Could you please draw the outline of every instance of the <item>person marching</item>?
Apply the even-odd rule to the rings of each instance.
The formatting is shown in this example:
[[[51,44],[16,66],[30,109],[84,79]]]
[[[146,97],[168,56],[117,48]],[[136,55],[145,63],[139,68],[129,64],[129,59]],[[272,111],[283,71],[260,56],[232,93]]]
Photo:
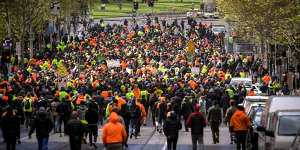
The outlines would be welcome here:
[[[158,115],[159,131],[161,134],[163,126],[165,124],[166,120],[167,112],[169,108],[169,106],[166,102],[166,98],[165,97],[161,97],[160,99],[160,103],[157,106],[158,111]]]
[[[129,129],[130,137],[131,139],[134,134],[135,138],[137,138],[138,132],[138,121],[140,120],[141,112],[140,108],[136,105],[136,100],[134,96],[133,95],[131,102],[129,104],[128,110],[130,117],[130,122]]]
[[[69,137],[70,149],[73,150],[81,150],[81,145],[83,138],[85,130],[84,124],[79,120],[78,113],[75,111],[73,111],[71,115],[71,119],[68,122],[64,131],[66,135],[70,136]]]
[[[121,144],[124,143],[126,140],[127,134],[124,127],[120,122],[119,124],[119,117],[116,112],[112,112],[110,115],[110,119],[108,123],[104,126],[102,135],[102,139],[103,143],[106,148],[106,150],[122,150],[123,145]]]
[[[25,99],[23,101],[23,108],[25,121],[24,125],[25,123],[25,130],[27,130],[32,118],[33,108],[33,101],[30,99],[31,95],[30,93],[27,93],[27,95]]]
[[[188,118],[193,111],[193,107],[191,102],[189,101],[188,97],[185,97],[181,107],[182,107],[182,114],[185,122],[186,123],[186,121],[187,123]],[[187,124],[185,124],[185,130],[187,132],[189,131],[187,126],[186,125]]]
[[[192,144],[193,150],[197,150],[197,143],[199,144],[200,148],[201,149],[203,150],[203,128],[206,127],[206,119],[204,115],[200,112],[200,106],[198,105],[197,104],[194,108],[195,112],[192,112],[188,117],[186,122],[186,126],[191,128]]]
[[[207,115],[208,122],[211,127],[212,134],[213,140],[213,142],[214,144],[219,143],[219,127],[222,121],[222,112],[218,104],[217,105],[217,101],[213,101],[212,105],[208,110],[208,117]]]
[[[96,144],[98,135],[98,124],[97,126],[99,119],[99,109],[98,104],[93,97],[88,103],[88,109],[85,115],[85,119],[88,123],[88,125],[89,139],[90,147],[91,149],[93,145],[96,149],[97,148]],[[94,144],[93,141],[93,135],[94,137]]]
[[[230,144],[233,144],[234,140],[234,136],[233,132],[230,127],[230,121],[233,115],[237,109],[236,106],[236,102],[233,100],[230,101],[230,106],[226,111],[225,117],[224,119],[226,126],[228,123],[229,128],[230,136],[231,141]]]
[[[167,144],[168,150],[172,150],[172,146],[173,148],[173,150],[176,150],[176,147],[178,139],[178,133],[180,129],[181,131],[182,126],[180,121],[178,119],[177,121],[177,116],[174,111],[172,111],[168,113],[168,117],[165,124],[164,123],[163,129],[164,133],[167,138]]]
[[[30,140],[31,138],[31,136],[35,129],[36,129],[36,135],[38,143],[38,150],[45,150],[49,149],[47,147],[49,139],[49,135],[53,128],[53,123],[49,113],[47,112],[46,111],[44,107],[40,107],[37,117],[37,118],[34,119],[29,133],[28,135]]]
[[[3,113],[1,117],[1,122],[0,124],[2,128],[3,134],[4,139],[6,143],[6,149],[9,150],[15,150],[16,148],[16,140],[18,136],[20,128],[20,121],[16,115],[11,107],[9,107],[5,110],[7,111]]]
[[[237,142],[236,144],[237,150],[240,150],[242,146],[242,150],[246,150],[246,139],[248,127],[252,126],[249,118],[244,111],[244,107],[242,106],[237,106],[237,110],[238,109],[233,115],[230,120],[230,127],[235,133],[236,138]]]

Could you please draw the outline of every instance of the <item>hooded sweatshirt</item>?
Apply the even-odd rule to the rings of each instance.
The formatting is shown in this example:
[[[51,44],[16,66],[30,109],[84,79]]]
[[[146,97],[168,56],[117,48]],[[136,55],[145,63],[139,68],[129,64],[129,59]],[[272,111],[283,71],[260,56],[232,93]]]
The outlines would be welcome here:
[[[230,127],[233,127],[233,131],[247,131],[249,126],[251,126],[251,123],[248,117],[244,112],[244,111],[237,110],[233,115],[230,121]]]
[[[32,124],[31,131],[30,129],[29,135],[33,135],[32,134],[36,128],[36,135],[38,138],[42,138],[50,136],[49,135],[49,134],[53,128],[53,122],[51,120],[49,113],[45,112],[45,110],[42,106],[39,111],[38,116],[34,121]]]
[[[110,115],[110,121],[104,126],[102,136],[102,140],[104,144],[117,143],[121,143],[126,140],[127,134],[124,127],[120,122],[119,124],[119,116],[114,112],[113,111]]]

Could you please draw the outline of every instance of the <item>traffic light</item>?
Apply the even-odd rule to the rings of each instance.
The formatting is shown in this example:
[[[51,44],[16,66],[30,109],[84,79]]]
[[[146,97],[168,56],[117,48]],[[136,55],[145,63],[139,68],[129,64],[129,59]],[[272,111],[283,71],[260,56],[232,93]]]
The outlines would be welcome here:
[[[136,0],[133,4],[134,9],[137,10],[138,10],[138,2]]]
[[[149,7],[153,7],[154,5],[154,0],[149,0],[149,5],[148,3]]]

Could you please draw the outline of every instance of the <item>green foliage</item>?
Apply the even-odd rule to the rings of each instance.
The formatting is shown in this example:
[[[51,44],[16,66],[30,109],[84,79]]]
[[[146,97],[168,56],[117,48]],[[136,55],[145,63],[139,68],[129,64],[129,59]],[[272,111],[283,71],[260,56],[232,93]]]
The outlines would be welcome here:
[[[284,44],[288,45],[297,49],[297,45],[299,45],[299,35],[300,21],[299,17],[300,13],[299,5],[300,5],[298,0],[217,0],[218,8],[220,10],[225,14],[232,17],[226,21],[233,21],[238,23],[233,24],[238,31],[248,30],[243,34],[249,37],[258,39],[263,40],[270,44],[276,43],[279,44]]]

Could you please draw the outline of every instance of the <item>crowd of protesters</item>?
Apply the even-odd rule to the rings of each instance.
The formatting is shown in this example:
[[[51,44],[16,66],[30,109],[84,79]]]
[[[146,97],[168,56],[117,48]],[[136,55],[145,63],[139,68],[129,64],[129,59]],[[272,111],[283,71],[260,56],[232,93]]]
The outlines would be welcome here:
[[[269,84],[272,88],[271,93],[275,94],[282,88],[277,79],[269,76],[262,65],[262,61],[252,55],[247,56],[230,54],[224,49],[224,32],[216,35],[212,32],[213,25],[189,19],[185,22],[176,20],[170,23],[166,21],[156,18],[152,22],[149,18],[144,25],[133,24],[129,28],[127,20],[122,24],[105,24],[102,19],[99,23],[89,28],[87,32],[72,37],[64,36],[58,42],[48,45],[45,49],[45,55],[30,59],[25,57],[23,66],[18,66],[18,61],[11,58],[12,73],[4,76],[0,79],[0,108],[2,132],[8,145],[17,141],[20,143],[20,123],[27,130],[30,126],[29,137],[36,130],[40,149],[46,149],[49,135],[52,130],[56,133],[70,135],[71,150],[80,149],[81,139],[85,142],[88,134],[90,147],[96,147],[98,132],[98,124],[105,125],[102,136],[103,142],[107,149],[118,149],[124,145],[128,147],[127,138],[137,138],[140,134],[140,127],[145,124],[147,119],[152,121],[158,132],[164,132],[168,137],[168,141],[177,143],[178,131],[181,127],[176,120],[182,117],[186,121],[185,130],[192,126],[193,138],[196,144],[203,131],[193,128],[193,118],[202,120],[202,126],[206,127],[206,118],[197,116],[200,113],[204,115],[208,112],[208,122],[213,130],[214,143],[219,143],[217,126],[221,123],[221,107],[224,113],[233,99],[238,103],[242,102],[243,98],[248,94],[244,85],[240,84],[236,86],[229,84],[232,77],[252,78],[255,83],[257,78],[262,79],[266,92]],[[194,43],[195,49],[191,51],[187,46],[190,41]],[[170,132],[169,127],[176,129]],[[192,111],[195,117],[191,117]],[[191,71],[196,68],[197,72]],[[6,115],[10,118],[8,122]],[[167,116],[167,112],[172,112]]]

